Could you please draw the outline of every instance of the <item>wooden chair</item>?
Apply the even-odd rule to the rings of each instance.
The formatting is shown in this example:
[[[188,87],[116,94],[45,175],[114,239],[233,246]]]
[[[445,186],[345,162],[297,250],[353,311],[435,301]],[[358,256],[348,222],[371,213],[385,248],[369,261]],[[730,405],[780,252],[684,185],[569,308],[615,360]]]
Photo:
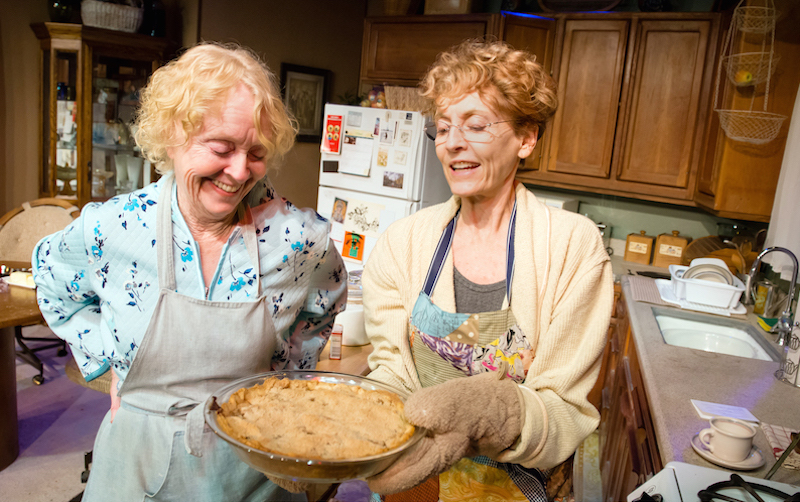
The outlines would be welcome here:
[[[65,200],[53,198],[43,198],[24,203],[0,217],[0,260],[30,263],[33,250],[40,239],[62,229],[78,216],[79,209]],[[35,353],[39,351],[59,347],[58,356],[67,356],[65,341],[50,337],[30,337],[22,335],[22,326],[16,326],[15,331],[15,338],[21,350],[17,351],[17,356],[38,370],[39,374],[33,377],[33,382],[38,385],[44,382],[43,371],[43,364]],[[35,342],[36,346],[28,346],[29,342]]]

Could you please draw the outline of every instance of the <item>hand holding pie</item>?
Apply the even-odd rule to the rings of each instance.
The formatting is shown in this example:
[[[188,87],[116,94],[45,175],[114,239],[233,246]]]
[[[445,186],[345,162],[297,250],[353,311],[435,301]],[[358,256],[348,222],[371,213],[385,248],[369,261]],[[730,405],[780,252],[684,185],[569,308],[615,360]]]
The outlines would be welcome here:
[[[427,429],[432,433],[406,452],[387,470],[367,480],[371,489],[376,493],[389,494],[405,491],[446,470],[465,456],[474,452],[480,455],[495,456],[513,444],[521,433],[522,425],[522,398],[517,385],[512,380],[499,380],[497,374],[488,372],[477,376],[455,379],[416,392],[410,396],[406,403],[405,412],[407,419],[413,424]]]

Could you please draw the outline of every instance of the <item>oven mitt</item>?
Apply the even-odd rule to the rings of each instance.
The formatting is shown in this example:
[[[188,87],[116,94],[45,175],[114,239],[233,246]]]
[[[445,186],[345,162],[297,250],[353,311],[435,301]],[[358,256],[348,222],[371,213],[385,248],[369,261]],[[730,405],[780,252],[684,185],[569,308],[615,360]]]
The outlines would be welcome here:
[[[367,479],[370,489],[378,494],[392,494],[407,490],[431,477],[445,471],[465,456],[478,454],[494,457],[514,443],[521,433],[523,419],[522,410],[522,397],[517,385],[511,379],[499,380],[505,373],[486,372],[476,376],[455,379],[417,391],[410,396],[405,405],[405,416],[412,424],[428,429],[429,434],[404,454],[386,470],[373,477]]]
[[[312,486],[308,483],[306,483],[282,479],[277,477],[271,476],[265,474],[266,477],[272,482],[287,491],[294,493],[304,493]]]

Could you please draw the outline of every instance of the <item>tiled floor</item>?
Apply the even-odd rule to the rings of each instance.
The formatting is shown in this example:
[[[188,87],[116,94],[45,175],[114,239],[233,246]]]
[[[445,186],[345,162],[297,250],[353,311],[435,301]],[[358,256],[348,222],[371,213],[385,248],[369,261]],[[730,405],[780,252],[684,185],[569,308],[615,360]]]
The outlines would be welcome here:
[[[17,359],[17,395],[20,444],[20,457],[0,473],[0,499],[12,502],[68,502],[83,491],[80,474],[84,469],[84,452],[91,450],[98,427],[109,406],[109,399],[107,395],[82,387],[68,379],[64,373],[64,365],[68,357],[56,357],[56,349],[38,352],[39,357],[45,362],[45,383],[39,386],[33,384],[31,379],[38,371]]]

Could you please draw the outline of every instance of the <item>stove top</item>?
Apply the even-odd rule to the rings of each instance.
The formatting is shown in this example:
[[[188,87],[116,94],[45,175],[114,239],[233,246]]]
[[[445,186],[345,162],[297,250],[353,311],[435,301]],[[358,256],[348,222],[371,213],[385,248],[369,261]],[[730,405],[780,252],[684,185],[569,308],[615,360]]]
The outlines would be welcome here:
[[[788,500],[800,502],[800,495],[796,498],[786,498],[800,493],[800,487],[763,479],[736,474],[729,471],[698,466],[681,462],[670,462],[658,473],[630,494],[627,499],[628,502],[649,502],[653,500],[667,502],[692,502],[725,501],[755,502],[758,500],[745,489],[741,487],[741,480],[756,488],[756,492],[764,502],[784,502]]]

